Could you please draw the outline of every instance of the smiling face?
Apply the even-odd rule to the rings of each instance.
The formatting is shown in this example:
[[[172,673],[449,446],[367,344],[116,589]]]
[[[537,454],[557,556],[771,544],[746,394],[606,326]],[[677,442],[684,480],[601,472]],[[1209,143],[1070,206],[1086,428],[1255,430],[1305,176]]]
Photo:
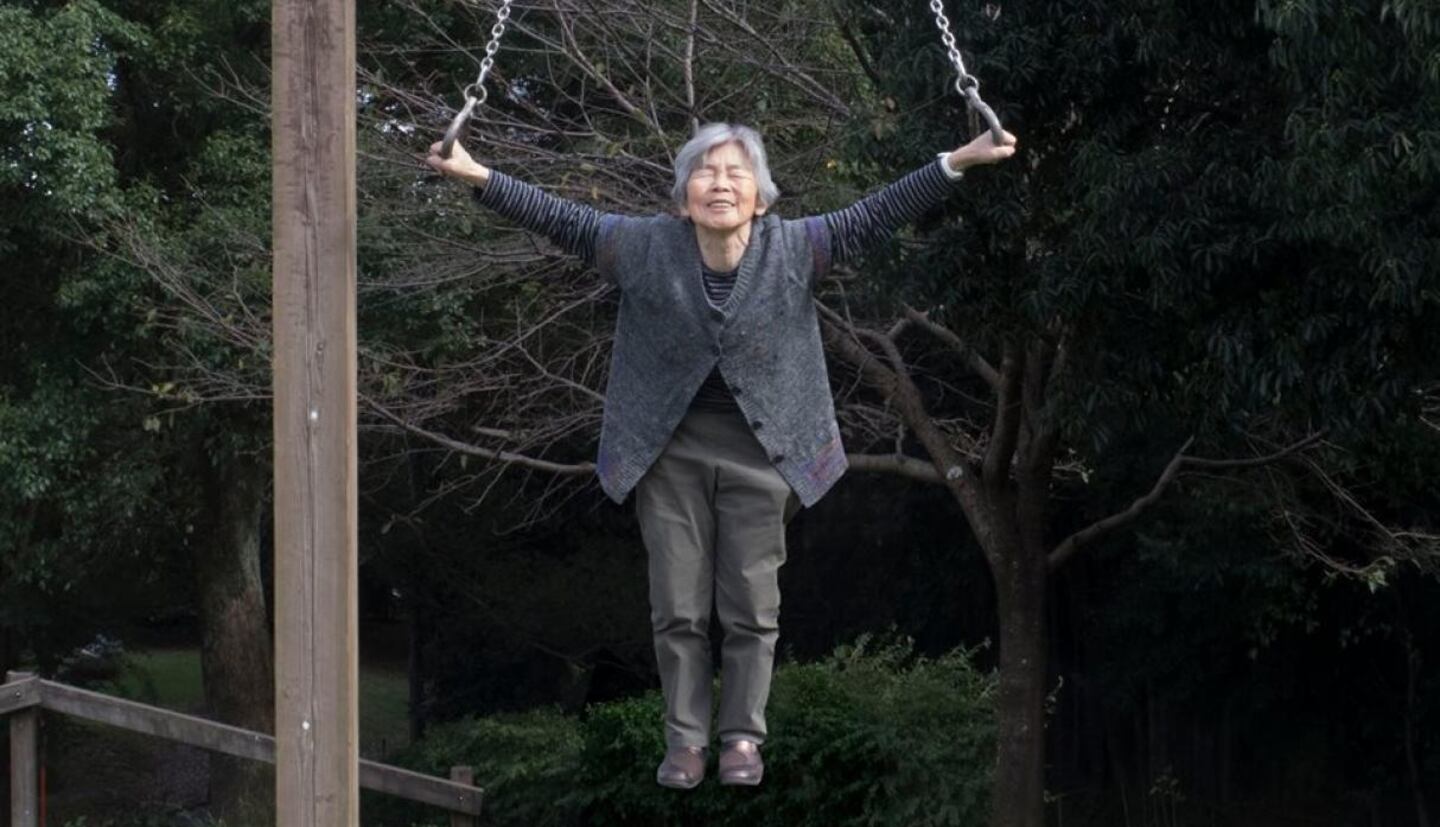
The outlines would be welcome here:
[[[746,225],[757,215],[763,214],[766,208],[758,199],[756,177],[751,162],[739,144],[734,141],[714,147],[707,153],[702,164],[693,171],[687,180],[685,213],[697,225],[716,232],[730,232]]]

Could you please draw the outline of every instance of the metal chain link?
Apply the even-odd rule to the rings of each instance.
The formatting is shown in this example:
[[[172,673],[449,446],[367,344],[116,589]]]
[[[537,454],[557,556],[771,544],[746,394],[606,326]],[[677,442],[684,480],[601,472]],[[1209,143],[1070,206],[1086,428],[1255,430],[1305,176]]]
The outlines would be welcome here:
[[[958,74],[955,83],[955,90],[965,96],[970,107],[984,117],[990,129],[993,141],[999,146],[1002,142],[1003,130],[997,117],[991,108],[979,97],[979,79],[968,73],[950,27],[950,22],[944,11],[943,0],[930,0],[929,5],[935,16],[936,25],[940,32],[942,43],[946,47],[949,59]]]
[[[448,159],[459,134],[469,120],[476,107],[484,103],[488,97],[488,91],[483,84],[494,65],[494,60],[511,13],[512,0],[501,0],[501,4],[496,13],[496,20],[491,29],[491,37],[485,48],[485,55],[481,61],[478,76],[472,84],[466,86],[463,91],[466,98],[466,103],[454,119],[445,136],[439,156]]]
[[[956,90],[963,92],[964,85],[968,82],[972,82],[978,85],[978,80],[967,72],[961,54],[958,49],[955,38],[950,28],[950,22],[944,11],[942,0],[930,0],[930,7],[935,16],[937,28],[940,30],[942,42],[947,50],[949,59],[957,71]]]

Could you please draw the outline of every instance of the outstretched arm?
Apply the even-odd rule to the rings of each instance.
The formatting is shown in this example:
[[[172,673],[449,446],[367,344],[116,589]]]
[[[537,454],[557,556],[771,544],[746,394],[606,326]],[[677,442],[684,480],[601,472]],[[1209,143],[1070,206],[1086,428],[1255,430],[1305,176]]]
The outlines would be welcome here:
[[[491,209],[531,231],[545,236],[570,253],[578,256],[588,264],[594,264],[595,244],[603,214],[594,208],[549,194],[539,188],[493,170],[475,161],[457,141],[448,160],[438,155],[441,142],[431,145],[427,163],[442,173],[472,185],[476,202]]]
[[[993,163],[1013,155],[1016,143],[1015,137],[1007,132],[1004,144],[996,145],[987,133],[846,208],[810,219],[824,222],[829,244],[828,257],[834,264],[854,261],[868,248],[886,239],[944,198],[952,182],[962,177],[965,169],[980,164]]]

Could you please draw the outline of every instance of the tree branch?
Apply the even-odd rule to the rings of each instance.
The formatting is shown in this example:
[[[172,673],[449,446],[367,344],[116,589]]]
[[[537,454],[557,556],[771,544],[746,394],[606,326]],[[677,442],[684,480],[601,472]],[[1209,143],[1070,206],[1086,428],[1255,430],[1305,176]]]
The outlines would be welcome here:
[[[690,114],[692,129],[692,134],[700,129],[700,121],[696,106],[696,95],[694,79],[694,59],[696,35],[698,23],[699,0],[691,0],[689,12],[689,29],[686,37],[684,57],[682,65],[686,97],[687,110]]]
[[[1258,467],[1276,462],[1313,445],[1324,437],[1323,431],[1311,435],[1285,448],[1265,456],[1245,459],[1215,460],[1186,456],[1184,452],[1193,444],[1194,438],[1188,439],[1168,464],[1149,492],[1136,500],[1125,510],[1099,520],[1067,537],[1050,552],[1047,559],[1047,569],[1053,573],[1079,551],[1100,537],[1135,520],[1161,497],[1165,490],[1184,468],[1190,467],[1209,470]]]
[[[713,0],[703,0],[709,9],[747,34],[780,63],[784,71],[779,73],[779,77],[804,91],[828,106],[836,113],[847,118],[851,113],[850,107],[824,85],[815,80],[813,76],[802,68],[796,65],[777,49],[774,42],[752,26],[741,16]],[[737,55],[739,51],[723,39],[719,44]]]
[[[1319,442],[1326,435],[1323,430],[1307,437],[1289,446],[1260,457],[1241,459],[1216,460],[1193,457],[1184,457],[1185,466],[1209,470],[1258,467],[1271,464]]]
[[[882,78],[872,63],[848,22],[837,7],[832,4],[831,8],[832,16],[843,39],[854,53],[861,68],[878,90],[883,84]]]
[[[1420,421],[1429,428],[1440,434],[1440,382],[1418,390],[1422,403]]]
[[[606,75],[600,72],[580,47],[574,33],[570,22],[561,8],[558,0],[552,4],[566,45],[565,53],[589,76],[604,87],[624,110],[638,121],[648,127],[656,135],[665,138],[664,130],[647,113],[616,87]]]
[[[943,432],[926,409],[922,395],[915,385],[893,340],[885,335],[858,327],[816,299],[815,305],[825,322],[822,326],[827,344],[856,366],[872,385],[886,396],[930,456],[932,472],[919,477],[918,460],[908,463],[897,453],[887,462],[860,455],[860,465],[866,470],[884,470],[900,473],[927,482],[936,482],[949,488],[972,521],[980,519],[979,502],[970,480],[976,476],[975,466],[951,447]],[[890,364],[888,368],[859,341],[861,337],[874,341],[886,352]]]
[[[861,372],[873,386],[888,398],[897,392],[900,379],[873,354],[858,341],[852,324],[816,299],[815,306],[826,323],[822,325],[825,342]]]
[[[564,464],[497,449],[485,448],[461,442],[409,423],[389,409],[362,395],[361,400],[371,409],[400,428],[456,452],[510,464],[518,465],[553,474],[566,475],[581,475],[594,473],[596,466],[591,462]]]
[[[987,360],[962,340],[951,330],[929,319],[927,314],[906,305],[906,317],[945,342],[964,359],[972,371],[981,378],[994,390],[998,392],[1000,387],[1000,375]]]
[[[901,454],[851,454],[846,455],[852,471],[889,473],[907,477],[924,483],[941,484],[945,481],[932,462]]]
[[[1012,342],[1008,342],[1004,345],[1000,371],[1000,382],[997,394],[997,402],[991,440],[987,448],[983,466],[984,482],[997,491],[1008,483],[1009,475],[1023,414],[1020,398],[1021,383],[1026,369],[1025,353]]]
[[[1024,419],[1022,425],[1023,437],[1019,454],[1024,467],[1032,476],[1049,478],[1053,461],[1057,431],[1051,416],[1052,407],[1048,392],[1051,386],[1048,379],[1058,360],[1054,350],[1044,338],[1037,336],[1029,342],[1027,363],[1022,392]]]

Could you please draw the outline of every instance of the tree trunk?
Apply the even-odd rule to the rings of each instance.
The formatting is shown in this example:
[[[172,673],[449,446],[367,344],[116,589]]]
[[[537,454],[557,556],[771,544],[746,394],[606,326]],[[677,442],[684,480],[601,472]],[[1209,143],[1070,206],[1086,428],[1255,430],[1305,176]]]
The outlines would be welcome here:
[[[416,743],[424,736],[426,725],[426,707],[424,675],[424,646],[428,636],[425,611],[415,592],[416,587],[412,584],[406,597],[409,610],[409,641],[407,665],[408,693],[408,719],[410,743]]]
[[[409,738],[412,745],[423,738],[427,725],[428,707],[425,695],[425,673],[424,646],[430,635],[430,614],[421,596],[425,593],[426,579],[413,567],[404,590],[409,622],[409,641],[407,661]],[[421,480],[423,471],[419,451],[410,450],[407,439],[406,447],[407,455],[407,508],[415,508],[421,500]],[[424,533],[412,524],[413,554],[425,555],[429,551]]]
[[[201,518],[195,560],[201,632],[201,667],[208,714],[218,721],[271,735],[274,731],[274,685],[272,648],[260,567],[260,523],[264,513],[264,485],[268,478],[263,464],[243,456],[206,469],[204,487],[206,514]],[[213,754],[210,759],[210,802],[215,814],[243,824],[274,823],[273,770],[266,764]]]
[[[1417,688],[1421,652],[1415,647],[1408,626],[1404,630],[1404,639],[1406,651],[1406,696],[1404,714],[1404,730],[1403,737],[1405,757],[1416,814],[1417,827],[1431,827],[1425,795],[1426,787],[1416,749],[1416,735],[1418,728],[1416,724]]]
[[[18,654],[14,642],[15,636],[12,629],[8,626],[0,626],[0,674],[13,669],[18,665]]]
[[[1046,574],[1044,558],[1023,553],[1018,542],[997,555],[1002,562],[996,578],[999,619],[999,691],[997,697],[997,766],[992,792],[991,827],[1044,827],[1044,763],[1045,747],[1044,712],[1046,665]]]

